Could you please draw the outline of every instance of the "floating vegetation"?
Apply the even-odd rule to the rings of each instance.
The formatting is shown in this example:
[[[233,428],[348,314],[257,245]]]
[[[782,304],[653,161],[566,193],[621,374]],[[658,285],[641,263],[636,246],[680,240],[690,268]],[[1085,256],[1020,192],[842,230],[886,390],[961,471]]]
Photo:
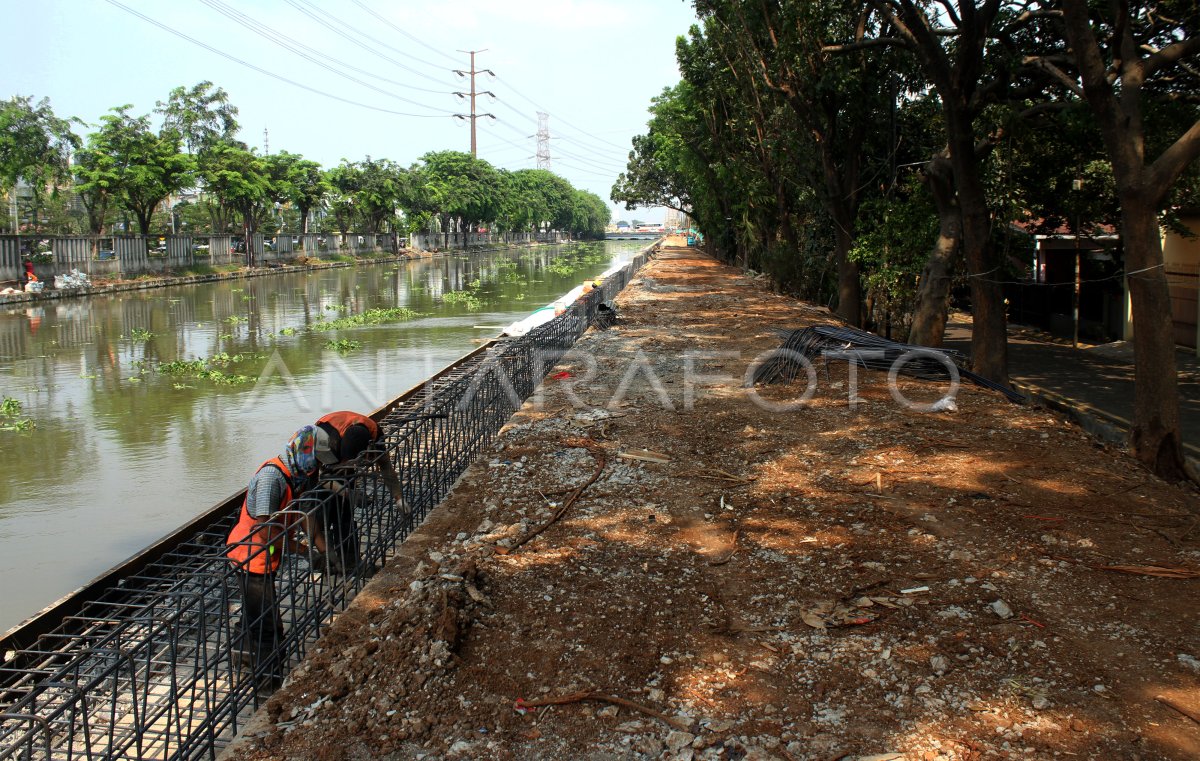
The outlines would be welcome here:
[[[324,308],[329,311],[335,311],[339,312],[344,313],[349,311],[349,305],[330,305],[326,305]]]
[[[147,341],[153,338],[155,334],[147,329],[138,327],[131,330],[129,337],[132,341]]]
[[[221,369],[242,361],[254,358],[254,355],[246,355],[240,354],[232,355],[222,352],[209,359],[177,360],[160,364],[156,367],[160,374],[178,377],[193,377],[225,385],[238,385],[254,382],[254,377],[235,373],[228,373]]]
[[[483,302],[475,292],[466,290],[461,291],[453,291],[443,294],[443,303],[459,304],[470,311],[477,311],[483,308]]]
[[[292,327],[285,327],[279,331],[279,334],[287,336],[295,335],[297,332],[296,328]]]
[[[497,274],[497,281],[501,283],[518,283],[524,280],[516,261],[509,259],[496,260]]]
[[[326,348],[334,350],[343,355],[347,354],[361,348],[361,342],[348,339],[340,339],[336,340],[329,340],[326,344]]]
[[[579,268],[578,264],[561,261],[554,261],[547,265],[546,269],[549,273],[562,276],[570,276]]]
[[[573,275],[580,268],[608,263],[610,259],[608,255],[601,250],[591,249],[584,249],[585,253],[572,253],[571,255],[558,258],[548,264],[546,270],[554,275],[567,276]]]
[[[234,315],[225,319],[224,321],[233,324],[237,324],[244,323],[248,322],[248,318],[238,315]]]
[[[313,324],[312,331],[327,331],[394,322],[405,321],[419,316],[417,312],[406,308],[377,308],[367,310],[358,314],[327,321],[319,321]]]
[[[176,360],[159,364],[157,368],[159,373],[178,376],[197,375],[207,369],[206,363],[202,360]]]
[[[259,355],[253,354],[240,354],[231,355],[225,352],[221,352],[208,359],[209,364],[220,367],[226,367],[231,364],[239,363],[246,360],[255,359],[259,358]]]
[[[175,390],[194,389],[195,386],[188,384],[175,383],[171,385]]]
[[[0,403],[0,431],[21,432],[33,430],[37,426],[32,419],[22,418],[23,406],[21,402],[14,398],[5,396]]]

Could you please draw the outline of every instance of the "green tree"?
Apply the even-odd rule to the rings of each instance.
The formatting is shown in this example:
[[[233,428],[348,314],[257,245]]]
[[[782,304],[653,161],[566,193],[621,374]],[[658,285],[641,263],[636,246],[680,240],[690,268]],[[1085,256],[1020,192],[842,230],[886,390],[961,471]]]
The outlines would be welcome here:
[[[1045,14],[1031,11],[1027,4],[997,0],[940,3],[934,7],[920,0],[864,0],[879,18],[876,35],[826,46],[823,51],[833,54],[857,53],[863,50],[891,46],[908,51],[922,69],[927,84],[939,97],[961,223],[961,243],[970,278],[972,317],[972,360],[975,371],[998,382],[1007,382],[1007,332],[1001,280],[990,276],[1005,266],[993,242],[993,210],[986,191],[984,161],[1002,135],[988,131],[980,116],[988,105],[1007,101],[1030,115],[1045,107],[1046,74],[1030,61],[1041,39],[1031,31]]]
[[[275,167],[273,178],[278,193],[295,207],[299,215],[301,233],[307,233],[311,212],[322,204],[330,189],[329,184],[318,162],[305,159],[298,155],[282,152],[271,158]]]
[[[447,232],[453,219],[464,229],[471,229],[482,223],[490,223],[499,217],[502,209],[501,196],[503,188],[501,177],[490,163],[458,151],[430,152],[422,156],[418,174],[428,203],[441,222],[441,229]]]
[[[120,192],[121,164],[116,145],[112,144],[112,134],[102,129],[90,134],[85,145],[74,155],[75,190],[87,212],[89,232],[94,235],[101,234],[107,221],[109,210],[116,204]]]
[[[873,126],[887,122],[901,70],[896,57],[885,50],[832,57],[823,51],[823,40],[862,37],[868,32],[858,3],[851,0],[810,3],[765,2],[742,0],[696,0],[701,18],[710,18],[734,34],[713,34],[708,36],[748,94],[755,128],[761,135],[769,126],[776,101],[786,106],[796,125],[789,133],[794,145],[780,156],[760,152],[763,176],[771,179],[783,238],[793,252],[799,246],[793,223],[795,212],[789,200],[797,195],[785,185],[791,176],[806,176],[835,226],[833,258],[838,274],[838,314],[853,325],[861,324],[861,294],[859,266],[849,254],[853,245],[858,209],[870,184],[862,182],[864,173],[880,174],[871,162],[884,163],[893,147],[878,139],[887,135]],[[793,168],[779,165],[791,161]]]
[[[610,215],[607,203],[599,196],[588,191],[577,189],[572,192],[572,220],[570,232],[577,237],[597,239],[603,237]]]
[[[355,203],[358,212],[365,225],[365,230],[370,233],[383,232],[386,225],[390,231],[394,231],[396,216],[406,172],[403,168],[386,159],[373,159],[369,156],[359,163],[360,173],[360,183],[355,193]]]
[[[199,172],[205,188],[223,207],[238,214],[241,218],[243,235],[246,242],[248,262],[252,264],[250,240],[258,217],[270,204],[273,192],[267,168],[262,158],[240,146],[229,142],[217,142],[207,148],[201,162]]]
[[[20,178],[30,185],[33,196],[32,220],[40,219],[38,212],[48,188],[52,194],[57,193],[58,186],[70,180],[69,163],[71,152],[81,144],[80,138],[71,131],[72,120],[59,118],[53,113],[48,99],[44,98],[36,103],[29,96],[14,96],[0,104],[0,191],[7,193],[15,188]]]
[[[239,110],[230,103],[227,92],[208,81],[203,81],[190,88],[179,86],[171,91],[166,101],[158,101],[156,111],[163,116],[163,130],[175,130],[181,136],[189,154],[199,154],[218,143],[233,141],[239,128],[236,118]]]
[[[194,181],[194,163],[190,156],[182,153],[179,135],[171,130],[156,135],[150,128],[149,116],[134,117],[129,114],[130,105],[123,105],[102,116],[99,130],[90,137],[79,164],[80,190],[87,204],[93,204],[98,212],[112,199],[137,220],[141,234],[149,235],[153,213],[157,206],[171,195],[188,186]],[[103,215],[94,216],[89,205],[92,226],[102,224]]]
[[[1121,208],[1122,234],[1136,336],[1134,420],[1129,439],[1139,460],[1158,475],[1174,480],[1187,478],[1182,451],[1178,389],[1172,333],[1170,292],[1163,264],[1158,211],[1178,179],[1200,154],[1200,118],[1192,118],[1179,132],[1162,136],[1147,134],[1147,102],[1156,97],[1194,101],[1200,79],[1195,67],[1200,61],[1200,17],[1189,3],[1150,4],[1143,2],[1089,4],[1080,0],[1063,0],[1062,9],[1066,37],[1081,83],[1068,88],[1084,97],[1097,118],[1111,164]]]

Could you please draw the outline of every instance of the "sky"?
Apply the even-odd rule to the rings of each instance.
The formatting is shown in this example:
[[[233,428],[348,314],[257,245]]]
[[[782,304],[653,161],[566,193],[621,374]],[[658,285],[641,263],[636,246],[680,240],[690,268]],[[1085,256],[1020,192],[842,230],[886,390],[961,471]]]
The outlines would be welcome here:
[[[327,167],[372,156],[408,165],[430,150],[470,150],[469,121],[452,116],[469,113],[469,103],[452,93],[469,91],[469,81],[451,71],[470,69],[469,50],[476,50],[476,68],[496,73],[477,75],[476,89],[496,94],[477,99],[477,113],[496,116],[477,119],[478,157],[509,170],[536,167],[537,111],[549,113],[551,170],[608,201],[612,183],[625,166],[632,136],[644,133],[651,98],[679,80],[673,44],[695,19],[689,0],[36,0],[0,0],[8,51],[0,82],[0,98],[19,95],[48,98],[56,114],[93,124],[112,107],[131,103],[133,115],[148,113],[175,88],[207,80],[226,90],[239,111],[240,139],[261,150],[296,152]],[[615,218],[663,221],[662,209],[628,211],[611,203]]]

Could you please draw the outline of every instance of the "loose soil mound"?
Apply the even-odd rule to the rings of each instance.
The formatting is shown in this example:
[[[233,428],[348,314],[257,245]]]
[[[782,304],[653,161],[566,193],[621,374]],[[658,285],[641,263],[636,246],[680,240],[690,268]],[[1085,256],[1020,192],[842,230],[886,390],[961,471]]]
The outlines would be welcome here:
[[[800,410],[770,412],[740,385],[751,359],[781,342],[775,330],[831,321],[829,313],[771,293],[758,282],[688,251],[667,251],[620,297],[618,327],[586,335],[445,503],[340,619],[231,752],[237,759],[317,759],[974,759],[993,758],[1192,759],[1200,757],[1200,643],[1196,613],[1200,543],[1196,492],[1149,477],[1124,453],[1103,449],[1063,419],[974,388],[961,389],[956,413],[922,413],[899,405],[879,373],[859,372],[859,403],[851,409],[846,366],[817,366],[815,396]],[[943,395],[936,384],[900,380],[899,390],[923,403]],[[768,402],[795,400],[801,385],[758,390]]]

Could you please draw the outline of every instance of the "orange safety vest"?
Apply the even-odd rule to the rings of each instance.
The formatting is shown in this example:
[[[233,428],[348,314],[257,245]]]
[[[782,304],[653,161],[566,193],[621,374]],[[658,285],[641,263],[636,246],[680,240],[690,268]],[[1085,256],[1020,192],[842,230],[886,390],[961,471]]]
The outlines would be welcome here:
[[[243,571],[255,574],[267,574],[278,570],[280,558],[269,544],[261,540],[261,533],[251,536],[259,522],[248,512],[248,495],[243,500],[238,521],[227,538],[227,556]],[[292,499],[291,472],[278,455],[264,463],[258,470],[270,466],[278,468],[284,474],[286,485],[278,510],[285,510]],[[291,526],[285,526],[284,531],[288,530]]]
[[[317,426],[323,423],[328,424],[336,430],[340,438],[344,436],[346,432],[352,425],[359,424],[363,425],[367,428],[372,441],[379,438],[379,428],[377,423],[370,418],[360,414],[348,411],[339,411],[328,414],[316,421]]]

